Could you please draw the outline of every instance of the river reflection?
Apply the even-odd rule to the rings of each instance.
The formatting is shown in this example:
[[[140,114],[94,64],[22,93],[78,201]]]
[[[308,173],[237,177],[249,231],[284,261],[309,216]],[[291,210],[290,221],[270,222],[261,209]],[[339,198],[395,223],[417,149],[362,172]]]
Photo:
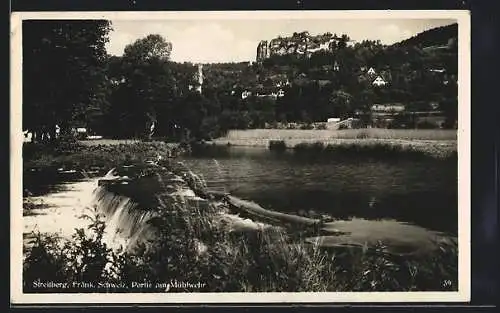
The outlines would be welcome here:
[[[355,158],[332,158],[324,160],[294,156],[290,153],[277,154],[263,148],[241,147],[209,147],[195,150],[185,161],[194,171],[203,175],[211,189],[228,191],[236,196],[254,201],[267,208],[279,211],[300,214],[327,214],[336,219],[355,217],[367,219],[394,219],[399,221],[412,223],[426,228],[456,234],[458,205],[457,196],[457,162],[429,159],[410,160],[406,159],[377,160],[363,157]]]

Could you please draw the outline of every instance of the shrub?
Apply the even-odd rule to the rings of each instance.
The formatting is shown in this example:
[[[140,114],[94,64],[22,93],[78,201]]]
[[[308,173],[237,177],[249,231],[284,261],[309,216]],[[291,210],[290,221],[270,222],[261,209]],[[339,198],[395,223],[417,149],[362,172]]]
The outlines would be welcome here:
[[[25,292],[41,291],[35,288],[33,283],[37,281],[95,282],[105,281],[118,283],[119,266],[123,266],[124,262],[118,262],[121,255],[112,251],[103,241],[105,224],[101,216],[94,210],[94,215],[85,215],[81,218],[88,218],[90,222],[88,228],[90,232],[86,233],[84,228],[76,229],[71,241],[63,239],[54,235],[45,235],[38,233],[34,235],[33,247],[29,250],[24,264],[23,279]],[[80,286],[70,283],[69,288],[42,289],[42,292],[71,292],[93,291],[97,289],[86,286]]]
[[[318,142],[308,143],[300,143],[294,146],[294,150],[296,153],[305,154],[317,154],[322,153],[325,147],[324,143],[319,141]]]
[[[269,142],[269,149],[273,151],[283,151],[287,149],[287,148],[286,144],[284,140],[272,140],[270,141]]]
[[[426,122],[425,120],[420,122],[416,125],[418,129],[436,129],[441,127],[438,124],[427,121]]]
[[[326,130],[327,128],[327,127],[326,123],[318,123],[317,128],[319,130]]]

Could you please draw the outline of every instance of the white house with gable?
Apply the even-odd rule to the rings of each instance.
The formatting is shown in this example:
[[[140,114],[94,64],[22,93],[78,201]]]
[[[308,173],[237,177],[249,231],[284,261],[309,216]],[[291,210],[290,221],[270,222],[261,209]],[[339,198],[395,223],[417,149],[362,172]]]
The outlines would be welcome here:
[[[367,72],[369,75],[375,75],[376,73],[376,71],[372,68],[374,67],[370,67]]]
[[[376,76],[378,77],[372,82],[373,85],[379,87],[384,86],[388,83],[380,76]]]

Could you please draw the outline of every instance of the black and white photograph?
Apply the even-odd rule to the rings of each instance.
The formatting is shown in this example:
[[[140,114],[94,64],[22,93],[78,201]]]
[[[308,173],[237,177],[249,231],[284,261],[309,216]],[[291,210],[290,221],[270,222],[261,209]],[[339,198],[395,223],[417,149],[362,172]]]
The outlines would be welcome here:
[[[470,294],[470,24],[468,11],[260,11],[207,12],[28,12],[12,14],[11,41],[12,45],[11,162],[11,292],[16,303],[160,303],[468,301]]]

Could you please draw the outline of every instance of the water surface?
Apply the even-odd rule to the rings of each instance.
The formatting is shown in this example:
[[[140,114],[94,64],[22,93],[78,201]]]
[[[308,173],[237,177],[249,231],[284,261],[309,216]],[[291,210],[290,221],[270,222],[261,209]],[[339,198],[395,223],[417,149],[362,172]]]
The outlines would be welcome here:
[[[196,151],[189,157],[185,158],[185,162],[197,173],[201,173],[206,180],[209,188],[229,192],[236,196],[256,202],[265,208],[284,212],[304,215],[327,214],[336,219],[343,219],[355,217],[371,220],[388,219],[414,224],[428,229],[452,233],[456,234],[458,205],[457,198],[457,162],[429,158],[417,159],[396,159],[384,160],[361,157],[357,158],[333,157],[327,160],[314,158],[298,158],[289,153],[279,154],[264,148],[244,147],[208,147]]]

